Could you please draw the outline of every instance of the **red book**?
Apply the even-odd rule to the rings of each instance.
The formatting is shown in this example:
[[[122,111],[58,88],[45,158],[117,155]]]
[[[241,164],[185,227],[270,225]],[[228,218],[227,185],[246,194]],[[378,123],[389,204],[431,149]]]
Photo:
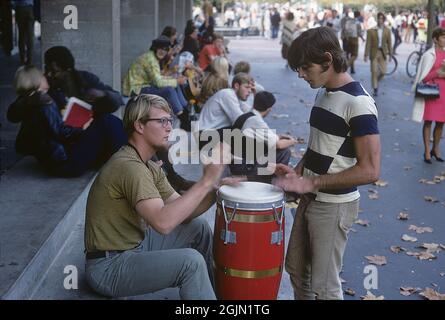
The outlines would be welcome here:
[[[89,104],[81,100],[74,97],[71,97],[68,101],[67,107],[63,117],[64,124],[74,127],[81,128],[93,117],[92,106]]]

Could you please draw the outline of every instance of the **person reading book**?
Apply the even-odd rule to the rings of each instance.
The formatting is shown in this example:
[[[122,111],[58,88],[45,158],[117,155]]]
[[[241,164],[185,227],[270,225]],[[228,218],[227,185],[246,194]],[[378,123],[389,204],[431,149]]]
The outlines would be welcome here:
[[[60,109],[65,109],[67,105],[69,98],[74,97],[84,101],[92,106],[94,117],[98,117],[103,114],[116,112],[120,106],[124,105],[121,94],[100,81],[99,77],[92,73],[87,71],[80,71],[75,68],[75,60],[70,50],[63,46],[55,46],[48,49],[44,54],[45,74],[50,86],[48,93],[54,100]]]
[[[34,156],[48,173],[59,176],[79,176],[89,169],[96,168],[102,164],[116,151],[127,142],[127,137],[123,129],[122,121],[111,114],[104,114],[86,122],[81,129],[64,124],[59,108],[48,93],[50,87],[42,71],[33,66],[23,66],[17,70],[14,80],[14,86],[18,97],[8,108],[7,117],[9,121],[16,123],[22,123],[16,141],[16,151],[21,154]]]

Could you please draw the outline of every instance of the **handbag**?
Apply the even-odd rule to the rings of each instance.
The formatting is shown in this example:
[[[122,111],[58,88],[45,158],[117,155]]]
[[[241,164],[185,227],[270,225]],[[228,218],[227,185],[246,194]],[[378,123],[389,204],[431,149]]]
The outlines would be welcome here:
[[[440,97],[440,93],[438,84],[434,83],[430,84],[423,83],[421,82],[417,84],[416,89],[415,95],[416,97],[420,97],[426,99],[436,99]]]

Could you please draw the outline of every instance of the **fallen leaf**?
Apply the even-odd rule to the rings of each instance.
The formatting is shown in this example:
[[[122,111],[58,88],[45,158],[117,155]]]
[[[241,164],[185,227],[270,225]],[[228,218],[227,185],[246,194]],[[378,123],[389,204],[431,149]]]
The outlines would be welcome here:
[[[416,292],[417,292],[418,289],[417,288],[409,287],[400,287],[400,294],[404,296],[409,296]]]
[[[429,260],[436,259],[437,257],[431,253],[427,251],[426,252],[422,252],[416,257],[420,260]]]
[[[365,256],[369,263],[380,266],[387,264],[387,261],[385,256],[379,256],[376,255],[372,256]]]
[[[444,251],[445,249],[445,245],[444,244],[440,244],[440,246]]]
[[[402,251],[406,251],[406,249],[400,246],[391,246],[390,249],[393,253],[400,253]]]
[[[347,295],[351,296],[355,296],[356,293],[353,289],[349,288],[347,289],[343,292]]]
[[[365,296],[361,296],[361,299],[364,300],[384,300],[384,296],[383,295],[379,296],[376,296],[369,291],[367,291],[367,295]]]
[[[377,191],[375,190],[371,189],[367,191],[371,193],[368,195],[369,199],[374,200],[380,199],[379,198],[379,196]]]
[[[370,223],[368,220],[365,220],[359,219],[355,221],[355,225],[356,224],[367,227],[371,224]]]
[[[403,242],[404,241],[411,242],[416,242],[418,239],[414,237],[412,237],[406,234],[405,233],[402,237]]]
[[[444,277],[445,276],[445,272],[441,272],[440,275],[442,277]]]
[[[439,202],[437,199],[431,196],[424,196],[425,201],[435,203]]]
[[[418,257],[420,254],[420,252],[416,252],[408,251],[405,253],[409,256],[413,256]]]
[[[389,184],[388,183],[387,181],[379,180],[373,183],[373,184],[380,187],[385,187]]]
[[[431,284],[433,287],[437,287],[439,286],[435,283],[431,283]]]
[[[397,218],[399,220],[408,220],[409,218],[409,214],[404,212],[400,212]]]
[[[441,294],[436,291],[433,289],[427,287],[424,291],[423,291],[418,294],[429,300],[445,300],[445,294]]]
[[[440,252],[440,245],[435,243],[424,243],[420,246],[419,246],[420,248],[427,249],[428,252],[435,253]]]
[[[419,227],[414,225],[410,225],[409,227],[409,231],[410,230],[417,232],[415,233],[422,234],[426,232],[431,233],[433,232],[433,229],[429,227]]]

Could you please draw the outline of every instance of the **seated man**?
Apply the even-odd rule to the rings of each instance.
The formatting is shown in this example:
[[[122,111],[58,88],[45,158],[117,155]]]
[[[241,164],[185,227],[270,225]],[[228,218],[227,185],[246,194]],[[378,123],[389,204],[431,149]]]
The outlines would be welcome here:
[[[275,163],[279,163],[288,165],[291,154],[289,148],[299,142],[295,139],[286,135],[276,135],[270,128],[264,119],[270,112],[276,100],[272,93],[265,91],[261,91],[256,94],[254,100],[254,105],[252,111],[244,114],[235,121],[233,128],[239,128],[245,137],[252,139],[257,143],[263,143],[271,150],[275,145],[276,153]],[[258,176],[258,166],[267,166],[267,163],[261,164],[255,163],[257,154],[251,154],[243,149],[243,163],[238,165],[230,165],[232,175],[247,175],[248,179],[271,183],[271,175],[267,175],[262,177]]]
[[[240,61],[235,65],[233,73],[235,75],[242,72],[247,74],[251,77],[251,67],[249,62],[245,61]],[[265,89],[262,85],[255,81],[253,77],[252,78],[251,83],[252,95],[250,95],[247,101],[247,103],[251,106],[253,106],[253,101],[256,94],[258,92],[264,91]]]
[[[157,152],[168,148],[168,137],[172,129],[171,109],[166,101],[159,96],[143,94],[129,100],[124,115],[124,128],[129,137],[129,144],[123,147],[108,161],[94,181],[88,196],[85,225],[86,275],[88,284],[99,293],[111,297],[132,296],[145,294],[169,287],[179,287],[179,293],[182,299],[216,299],[212,286],[213,273],[212,266],[212,231],[205,220],[197,217],[208,209],[214,202],[215,194],[213,188],[219,181],[224,168],[224,164],[210,164],[205,167],[203,177],[183,196],[178,195],[169,184],[160,167],[149,159]]]
[[[70,50],[63,46],[55,46],[47,50],[44,55],[45,73],[50,88],[48,93],[54,100],[60,109],[64,109],[67,103],[68,98],[75,97],[90,103],[93,107],[94,115],[96,117],[106,113],[112,113],[119,109],[120,106],[124,104],[120,93],[114,90],[109,86],[102,83],[98,77],[94,74],[86,71],[78,71],[75,67],[75,60]]]

